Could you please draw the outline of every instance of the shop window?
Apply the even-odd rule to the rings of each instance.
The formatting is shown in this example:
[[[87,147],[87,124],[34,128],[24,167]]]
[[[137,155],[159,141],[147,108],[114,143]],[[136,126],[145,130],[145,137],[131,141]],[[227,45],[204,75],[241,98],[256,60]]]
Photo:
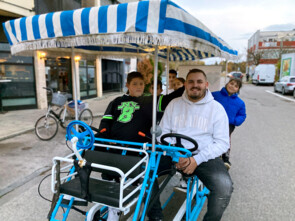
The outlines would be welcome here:
[[[64,58],[48,58],[45,63],[46,84],[48,88],[49,87],[53,89],[53,91],[59,91],[71,93],[72,92],[71,87],[71,72],[70,59]]]
[[[1,84],[1,99],[4,110],[11,110],[31,108],[36,108],[36,101],[35,80],[33,64],[33,58],[29,57],[13,56],[9,53],[4,52],[0,52],[0,75],[2,79],[9,80],[9,82]]]
[[[35,82],[34,77],[33,66],[15,65],[5,65],[1,64],[0,67],[2,75],[6,79],[11,81],[7,83],[6,82],[5,86],[2,90],[2,104],[4,108],[9,106],[12,107],[28,105],[36,105],[36,101]],[[22,108],[20,107],[15,109]]]

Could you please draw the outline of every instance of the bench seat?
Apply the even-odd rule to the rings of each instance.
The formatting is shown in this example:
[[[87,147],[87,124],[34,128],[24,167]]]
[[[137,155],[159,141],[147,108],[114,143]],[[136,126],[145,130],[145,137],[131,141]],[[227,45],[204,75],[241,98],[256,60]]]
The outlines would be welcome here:
[[[90,197],[89,201],[94,202],[100,202],[100,203],[114,207],[119,207],[119,202],[120,184],[116,182],[113,182],[101,180],[90,178],[89,181],[89,197]],[[76,178],[69,181],[62,184],[61,183],[60,189],[60,193],[62,193],[70,195],[75,197],[82,198],[81,189],[80,178]],[[131,192],[137,187],[135,186],[129,185],[124,191],[124,196],[128,195]],[[127,204],[131,201],[132,197],[125,201],[123,206]]]

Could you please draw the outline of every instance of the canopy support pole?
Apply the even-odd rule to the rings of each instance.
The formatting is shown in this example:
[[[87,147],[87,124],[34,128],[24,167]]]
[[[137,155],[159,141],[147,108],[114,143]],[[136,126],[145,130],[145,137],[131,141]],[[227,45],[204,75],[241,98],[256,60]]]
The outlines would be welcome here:
[[[72,46],[71,51],[71,59],[72,73],[73,87],[74,85],[73,92],[74,96],[75,112],[75,120],[78,120],[78,110],[77,93],[77,75],[76,71],[75,56],[74,49]]]
[[[156,44],[155,48],[154,61],[154,79],[153,86],[154,84],[153,97],[153,111],[152,128],[152,149],[153,153],[155,151],[156,137],[156,118],[157,98],[157,90],[158,72],[158,47]]]
[[[228,60],[226,60],[225,74],[224,81],[224,86],[226,83],[226,78],[228,74]]]
[[[165,72],[166,76],[166,94],[168,94],[169,86],[169,65],[170,51],[170,47],[167,47],[167,51],[166,66],[166,74]]]

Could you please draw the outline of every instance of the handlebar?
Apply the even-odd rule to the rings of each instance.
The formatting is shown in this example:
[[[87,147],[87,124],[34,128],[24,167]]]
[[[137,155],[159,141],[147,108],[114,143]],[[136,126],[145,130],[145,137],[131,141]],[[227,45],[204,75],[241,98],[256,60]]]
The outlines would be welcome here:
[[[53,93],[53,89],[52,88],[44,87],[42,88],[45,89],[51,92],[52,95]]]
[[[67,138],[71,140],[74,136],[78,137],[79,142],[77,144],[79,148],[84,149],[88,149],[92,147],[100,144],[93,144],[97,141],[103,143],[112,143],[125,145],[129,146],[135,146],[140,147],[144,150],[151,154],[152,144],[148,143],[133,142],[127,141],[109,139],[101,138],[94,137],[94,134],[92,130],[101,133],[105,132],[107,130],[104,128],[99,130],[84,123],[79,121],[72,121],[67,128]],[[192,153],[188,150],[182,147],[173,146],[169,145],[155,144],[155,151],[161,154],[172,157],[172,162],[178,162],[180,158],[188,158],[192,156]],[[80,129],[77,132],[73,125],[78,125]],[[81,132],[81,128],[85,128],[82,130]]]
[[[72,94],[67,92],[62,92],[58,91],[58,93],[61,93],[66,95],[68,101],[72,99]],[[54,92],[52,88],[46,87],[44,87],[42,88],[48,91],[51,91],[49,92],[53,95]]]
[[[188,158],[192,156],[192,154],[189,150],[182,148],[184,147],[168,146],[160,144],[156,144],[155,147],[155,151],[158,152],[162,152],[163,154],[164,155],[172,157],[172,161],[174,162],[178,162],[179,160],[179,158]],[[113,143],[127,145],[130,147],[131,146],[136,146],[144,148],[148,148],[145,150],[149,153],[153,152],[152,151],[152,144],[148,143],[143,143],[126,141],[109,139],[101,138],[95,138],[95,140],[100,142],[107,143]]]

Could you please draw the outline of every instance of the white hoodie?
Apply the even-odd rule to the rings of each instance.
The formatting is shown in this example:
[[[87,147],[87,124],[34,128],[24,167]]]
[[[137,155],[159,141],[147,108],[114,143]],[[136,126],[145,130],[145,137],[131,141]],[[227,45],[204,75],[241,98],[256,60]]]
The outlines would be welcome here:
[[[169,133],[177,133],[185,135],[196,140],[198,144],[198,151],[193,152],[194,158],[196,161],[197,165],[220,156],[229,149],[229,123],[227,115],[222,105],[216,101],[214,99],[210,91],[208,89],[205,96],[202,100],[196,102],[192,102],[188,99],[186,91],[184,92],[182,96],[171,101],[166,109],[160,124],[162,131],[162,135]],[[192,148],[194,146],[189,142],[182,140],[181,141],[184,147],[188,149]],[[169,138],[164,140],[169,142]]]

